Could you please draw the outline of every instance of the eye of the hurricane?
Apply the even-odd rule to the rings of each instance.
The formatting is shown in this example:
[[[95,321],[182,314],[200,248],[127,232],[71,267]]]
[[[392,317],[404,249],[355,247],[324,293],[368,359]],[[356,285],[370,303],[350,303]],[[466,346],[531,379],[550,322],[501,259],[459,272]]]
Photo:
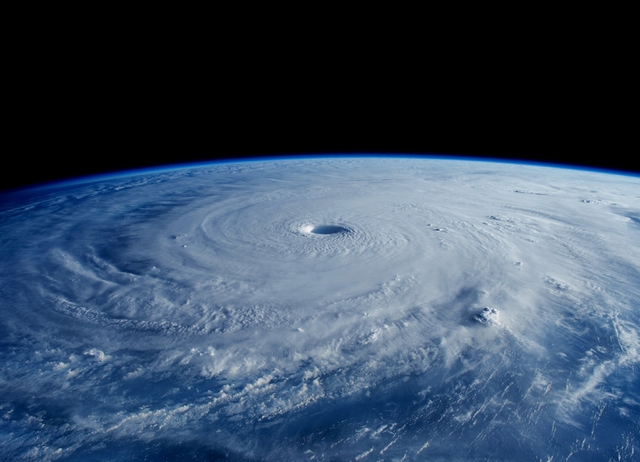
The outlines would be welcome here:
[[[346,233],[350,231],[348,228],[342,226],[336,225],[307,225],[301,228],[302,233],[313,234],[317,234],[324,235],[333,234]]]

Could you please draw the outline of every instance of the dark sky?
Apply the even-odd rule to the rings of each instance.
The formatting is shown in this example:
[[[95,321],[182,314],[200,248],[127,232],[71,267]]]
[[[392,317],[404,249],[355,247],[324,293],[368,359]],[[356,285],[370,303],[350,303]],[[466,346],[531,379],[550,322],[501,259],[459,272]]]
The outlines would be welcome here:
[[[41,90],[38,110],[20,125],[19,143],[4,148],[0,190],[91,174],[180,163],[275,156],[324,154],[427,154],[478,157],[546,162],[640,172],[640,166],[622,140],[629,139],[623,128],[611,127],[602,115],[578,98],[558,102],[556,93],[551,97],[521,89],[514,97],[506,91],[496,96],[495,87],[480,87],[460,93],[454,84],[440,90],[431,88],[417,95],[410,91],[389,87],[379,94],[369,87],[360,88],[357,82],[350,82],[351,87],[341,88],[334,94],[331,89],[315,87],[286,89],[282,84],[272,87],[264,83],[257,88],[235,84],[213,90],[206,95],[195,92],[164,91],[151,85],[122,89],[116,87],[92,88],[86,99],[76,87],[71,100],[48,89]]]
[[[191,125],[154,124],[133,126],[84,126],[79,135],[72,129],[47,133],[47,143],[32,143],[16,154],[16,164],[5,163],[2,174],[2,189],[90,174],[181,163],[277,156],[333,154],[428,154],[545,162],[622,170],[639,173],[640,167],[620,147],[584,133],[582,139],[574,139],[566,133],[538,132],[533,128],[510,123],[493,127],[485,121],[449,125],[445,122],[420,124],[416,123],[386,125],[380,121],[351,123],[343,117],[333,123],[318,124],[316,120],[306,120],[258,121],[248,123],[211,125],[202,122]]]
[[[16,74],[20,98],[10,113],[0,165],[0,190],[46,181],[133,168],[210,160],[282,155],[371,153],[438,154],[551,162],[640,172],[635,122],[620,107],[630,103],[623,79],[624,70],[609,65],[610,82],[599,72],[593,46],[583,45],[585,62],[576,59],[577,48],[541,47],[536,32],[515,51],[502,47],[508,40],[498,33],[497,42],[485,49],[483,41],[465,41],[455,53],[442,43],[426,40],[423,29],[415,30],[415,48],[391,41],[385,31],[375,27],[357,41],[338,41],[336,47],[326,46],[324,28],[302,47],[284,28],[281,37],[269,23],[268,34],[257,34],[248,47],[240,47],[233,40],[209,43],[202,49],[165,32],[137,37],[138,24],[134,25],[133,37],[123,35],[120,40],[91,26],[80,35],[56,29],[27,54],[24,70]],[[602,57],[611,55],[605,46]]]

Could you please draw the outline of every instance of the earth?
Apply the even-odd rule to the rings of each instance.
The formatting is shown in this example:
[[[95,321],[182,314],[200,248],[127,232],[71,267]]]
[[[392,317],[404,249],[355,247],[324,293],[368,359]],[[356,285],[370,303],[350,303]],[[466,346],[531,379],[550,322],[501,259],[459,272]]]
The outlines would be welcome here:
[[[640,177],[596,171],[519,164],[433,159],[367,158],[315,158],[225,163],[160,169],[72,181],[0,195],[0,459],[24,461],[159,460],[314,461],[633,461],[640,453]]]

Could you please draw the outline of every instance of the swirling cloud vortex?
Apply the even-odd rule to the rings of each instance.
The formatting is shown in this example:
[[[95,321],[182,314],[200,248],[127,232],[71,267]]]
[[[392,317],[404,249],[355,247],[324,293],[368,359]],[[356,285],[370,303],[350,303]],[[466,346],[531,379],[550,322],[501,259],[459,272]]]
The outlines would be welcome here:
[[[640,407],[638,364],[640,360],[640,179],[604,173],[497,163],[412,159],[316,159],[222,164],[143,173],[32,191],[28,198],[6,200],[0,212],[2,387],[1,409],[2,455],[14,460],[147,460],[190,457],[195,460],[495,460],[499,458],[542,460],[588,457],[589,451],[627,461],[637,454]]]

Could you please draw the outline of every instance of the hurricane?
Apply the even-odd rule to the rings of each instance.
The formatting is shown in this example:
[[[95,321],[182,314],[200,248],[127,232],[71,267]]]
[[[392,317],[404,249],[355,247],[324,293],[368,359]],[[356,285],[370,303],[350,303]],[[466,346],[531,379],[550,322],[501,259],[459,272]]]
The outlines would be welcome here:
[[[87,179],[0,196],[0,459],[27,461],[149,460],[314,461],[637,460],[640,443],[640,177],[549,166],[458,160],[360,157],[267,160],[184,166]]]

